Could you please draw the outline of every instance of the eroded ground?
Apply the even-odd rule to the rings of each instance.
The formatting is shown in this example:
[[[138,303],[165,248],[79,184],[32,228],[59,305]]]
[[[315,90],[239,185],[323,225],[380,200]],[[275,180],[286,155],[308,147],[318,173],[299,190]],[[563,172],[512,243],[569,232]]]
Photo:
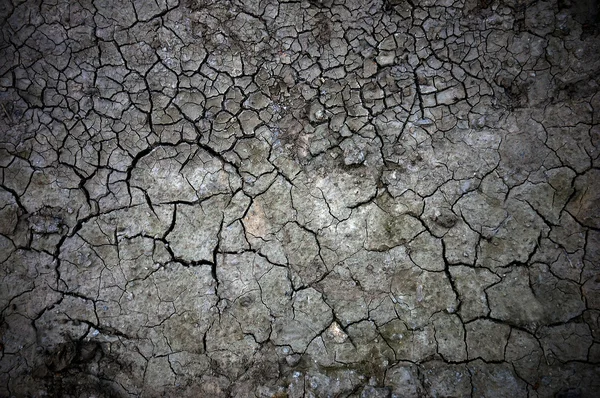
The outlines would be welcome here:
[[[592,397],[600,388],[600,119],[598,6],[596,1],[467,0],[177,1],[150,0],[12,1],[1,2],[0,105],[0,321],[0,396],[357,397]]]

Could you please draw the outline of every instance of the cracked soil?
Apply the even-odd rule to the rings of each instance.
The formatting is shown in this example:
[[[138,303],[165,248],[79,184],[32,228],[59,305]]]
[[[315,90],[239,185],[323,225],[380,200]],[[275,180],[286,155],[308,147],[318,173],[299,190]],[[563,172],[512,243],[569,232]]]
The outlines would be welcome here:
[[[596,397],[600,387],[600,11],[596,0],[0,0],[0,397],[363,397]]]

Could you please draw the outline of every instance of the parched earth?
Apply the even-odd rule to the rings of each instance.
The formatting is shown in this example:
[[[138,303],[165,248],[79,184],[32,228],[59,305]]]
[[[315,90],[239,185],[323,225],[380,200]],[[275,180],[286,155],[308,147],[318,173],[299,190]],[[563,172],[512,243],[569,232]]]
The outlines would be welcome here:
[[[600,389],[600,11],[596,0],[297,0],[3,0],[0,15],[0,397],[74,397],[593,397]]]

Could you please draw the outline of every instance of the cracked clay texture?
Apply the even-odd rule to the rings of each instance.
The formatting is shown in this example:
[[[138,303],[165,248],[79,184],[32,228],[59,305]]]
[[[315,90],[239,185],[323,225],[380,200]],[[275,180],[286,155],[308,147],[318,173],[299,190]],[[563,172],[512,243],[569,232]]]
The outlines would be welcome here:
[[[597,397],[600,388],[600,8],[596,0],[0,0],[0,397],[359,397],[363,398],[456,397]]]

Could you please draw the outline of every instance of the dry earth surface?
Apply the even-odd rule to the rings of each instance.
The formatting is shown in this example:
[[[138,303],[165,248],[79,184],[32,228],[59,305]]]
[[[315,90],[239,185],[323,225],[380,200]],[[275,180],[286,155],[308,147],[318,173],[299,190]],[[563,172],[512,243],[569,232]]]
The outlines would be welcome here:
[[[301,0],[3,0],[0,5],[0,396],[71,397],[593,397],[600,389],[600,13],[596,0]]]

